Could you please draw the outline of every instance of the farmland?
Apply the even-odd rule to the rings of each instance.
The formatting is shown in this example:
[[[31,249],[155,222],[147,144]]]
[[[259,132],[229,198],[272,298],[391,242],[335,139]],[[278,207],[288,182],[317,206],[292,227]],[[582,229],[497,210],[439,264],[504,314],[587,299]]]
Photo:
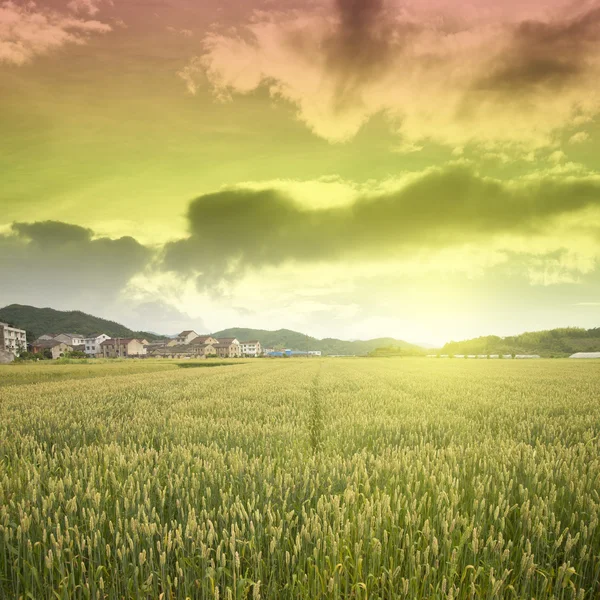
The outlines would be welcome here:
[[[104,598],[218,598],[222,599],[417,598],[454,600],[472,598],[597,599],[600,595],[600,361],[477,361],[406,359],[253,360],[214,368],[180,368],[172,361],[86,365],[0,366],[0,598]]]

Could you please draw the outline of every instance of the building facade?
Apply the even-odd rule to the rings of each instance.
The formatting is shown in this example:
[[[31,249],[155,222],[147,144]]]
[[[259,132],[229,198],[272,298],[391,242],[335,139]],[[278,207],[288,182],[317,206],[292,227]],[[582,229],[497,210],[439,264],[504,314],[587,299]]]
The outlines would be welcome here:
[[[218,343],[213,345],[217,355],[221,358],[237,358],[241,356],[241,347],[239,341],[235,338],[224,338],[218,340]]]
[[[240,347],[241,355],[244,356],[256,357],[262,355],[262,350],[260,342],[257,340],[251,340],[249,341],[244,341],[240,342]]]
[[[49,351],[52,359],[56,360],[64,356],[68,352],[72,352],[74,347],[61,341],[54,339],[51,340],[43,340],[34,342],[32,347],[35,354],[43,354],[47,351]]]
[[[191,330],[187,330],[181,332],[175,339],[176,345],[185,345],[191,343],[195,339],[199,337],[195,331]]]
[[[0,322],[0,347],[16,356],[18,356],[22,351],[26,351],[27,349],[26,331],[11,326],[6,323]]]
[[[106,334],[96,334],[96,335],[84,338],[84,352],[91,356],[96,356],[100,351],[100,347],[101,343],[111,338]]]
[[[130,357],[140,357],[146,355],[146,348],[143,342],[146,341],[133,338],[112,338],[104,341],[100,344],[100,350],[97,356],[104,358],[117,358],[121,357],[125,358]]]
[[[63,342],[71,346],[77,346],[84,345],[84,341],[85,339],[83,335],[75,333],[76,334],[66,333],[61,333],[54,336],[53,339],[59,341]]]

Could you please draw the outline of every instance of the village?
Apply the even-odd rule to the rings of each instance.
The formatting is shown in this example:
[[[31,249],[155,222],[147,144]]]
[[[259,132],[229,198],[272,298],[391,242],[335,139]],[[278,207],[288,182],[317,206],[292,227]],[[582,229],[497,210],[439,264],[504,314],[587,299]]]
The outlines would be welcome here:
[[[201,335],[192,330],[184,330],[174,338],[152,341],[142,338],[111,337],[104,333],[99,333],[89,336],[73,333],[49,333],[41,335],[31,343],[27,344],[27,331],[0,322],[0,348],[15,358],[27,351],[42,359],[57,359],[74,355],[82,357],[107,359],[128,358],[204,359],[208,358],[309,357],[321,356],[321,351],[315,350],[304,351],[287,349],[263,348],[258,340],[241,341],[236,338],[217,338],[210,335]]]
[[[192,330],[185,330],[175,336],[156,339],[155,335],[149,340],[144,337],[112,337],[105,333],[86,335],[75,333],[48,333],[40,335],[32,342],[28,342],[25,330],[0,321],[0,362],[11,362],[17,358],[33,360],[55,360],[63,358],[140,359],[146,358],[165,359],[203,359],[214,358],[223,359],[246,358],[286,358],[299,357],[314,358],[326,354],[331,357],[348,357],[357,355],[324,353],[320,350],[301,350],[279,347],[263,347],[259,339],[241,340],[231,337],[219,337],[208,334],[199,334]],[[543,355],[535,353],[521,353],[435,354],[412,354],[428,358],[449,359],[542,359]],[[561,356],[576,359],[600,359],[600,351],[572,351]],[[368,356],[386,356],[372,351]]]

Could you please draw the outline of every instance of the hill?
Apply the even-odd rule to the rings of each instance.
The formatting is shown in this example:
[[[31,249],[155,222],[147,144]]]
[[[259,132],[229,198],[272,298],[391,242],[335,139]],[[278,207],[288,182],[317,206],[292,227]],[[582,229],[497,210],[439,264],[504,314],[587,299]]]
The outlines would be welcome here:
[[[559,328],[550,330],[534,332],[527,332],[519,335],[506,337],[486,336],[459,342],[450,342],[444,345],[440,353],[452,355],[457,354],[538,354],[544,357],[555,357],[568,356],[576,352],[600,351],[600,328],[589,329],[575,328]]]
[[[406,350],[421,350],[416,346],[404,341],[391,338],[379,338],[365,341],[361,340],[348,341],[332,338],[318,339],[292,330],[282,329],[274,331],[257,329],[237,328],[229,328],[211,334],[216,337],[234,337],[241,341],[252,340],[258,340],[264,348],[289,348],[297,350],[320,350],[324,354],[333,355],[365,355],[379,347],[388,346],[400,347]]]
[[[13,304],[0,309],[0,321],[6,322],[12,325],[27,330],[27,341],[32,341],[41,335],[47,333],[78,333],[84,335],[90,335],[96,333],[105,333],[112,337],[144,337],[149,340],[159,339],[163,336],[144,332],[133,331],[118,323],[97,317],[78,311],[60,311],[49,308],[39,308],[23,305]]]

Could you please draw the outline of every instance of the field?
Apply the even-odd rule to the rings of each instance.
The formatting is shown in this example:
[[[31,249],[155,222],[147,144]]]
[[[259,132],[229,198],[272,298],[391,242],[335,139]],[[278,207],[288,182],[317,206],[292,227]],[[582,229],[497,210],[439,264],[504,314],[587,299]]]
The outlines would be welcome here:
[[[181,368],[174,362],[138,362],[89,365],[10,365],[0,368],[0,597],[33,599],[126,598],[314,599],[319,598],[406,599],[599,599],[600,588],[600,361],[475,361],[408,359],[255,360],[213,368]]]

